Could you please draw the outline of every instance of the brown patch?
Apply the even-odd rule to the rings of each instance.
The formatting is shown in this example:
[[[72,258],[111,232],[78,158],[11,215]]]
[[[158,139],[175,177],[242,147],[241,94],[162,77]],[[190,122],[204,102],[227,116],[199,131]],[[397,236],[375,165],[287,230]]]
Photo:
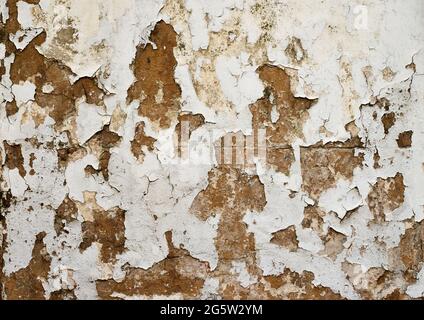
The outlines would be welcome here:
[[[50,298],[50,300],[77,300],[77,298],[74,292],[74,290],[64,289],[60,289],[62,290],[56,291],[51,293]]]
[[[14,34],[20,29],[20,25],[18,21],[18,13],[17,4],[18,0],[7,0],[6,5],[8,9],[8,14],[9,16],[4,25],[1,22],[0,37],[1,43],[4,43],[6,47],[6,56],[8,56],[16,50],[15,46],[9,38],[9,34]]]
[[[398,173],[394,177],[390,177],[386,179],[378,178],[368,196],[368,205],[371,211],[374,215],[374,219],[379,222],[385,221],[385,214],[390,212],[400,207],[404,201],[404,193],[405,187],[403,182],[403,178],[402,174]]]
[[[323,225],[324,221],[323,218],[326,214],[316,206],[312,206],[308,205],[304,210],[304,217],[302,221],[302,227],[305,228],[309,228],[320,234],[323,232]]]
[[[249,107],[253,116],[252,121],[253,128],[255,133],[259,129],[266,129],[266,137],[271,146],[285,147],[289,147],[291,142],[296,138],[303,138],[303,124],[308,116],[308,110],[315,101],[302,98],[297,98],[292,94],[289,75],[282,69],[271,65],[264,65],[257,69],[260,79],[264,82],[265,88],[265,96]],[[279,114],[284,116],[279,117],[276,123],[272,123],[271,118],[271,113],[274,106]]]
[[[7,240],[7,233],[2,234],[4,230],[7,230],[6,217],[6,210],[10,207],[11,203],[12,197],[10,190],[4,191],[0,187],[0,300],[2,299],[4,290],[3,277],[4,277],[3,270],[5,262],[4,259],[4,251],[6,250]],[[0,163],[2,162],[2,158],[0,153]],[[1,175],[1,165],[0,167],[0,177]]]
[[[267,148],[267,163],[275,168],[276,170],[277,171],[287,175],[289,175],[290,168],[295,159],[294,154],[292,149],[280,148]]]
[[[305,50],[303,49],[302,44],[300,39],[295,37],[292,37],[289,42],[288,46],[286,47],[285,52],[288,57],[289,58],[291,63],[296,64],[300,64],[303,60],[307,58],[307,54]]]
[[[364,147],[364,144],[359,136],[359,129],[356,124],[355,121],[352,121],[345,125],[346,132],[347,130],[350,134],[351,138],[347,141],[338,144],[337,146],[340,147],[344,147],[351,148],[355,147],[362,148]]]
[[[375,105],[376,105],[380,108],[386,110],[384,111],[389,111],[391,104],[391,103],[387,98],[383,97],[381,98],[377,98]]]
[[[412,138],[413,132],[411,131],[406,131],[401,133],[400,133],[397,140],[396,139],[399,148],[406,148],[411,147],[412,143]]]
[[[383,124],[385,134],[387,134],[389,133],[389,129],[395,124],[396,120],[395,113],[393,112],[389,112],[391,113],[387,113],[382,116],[381,120]]]
[[[301,150],[301,160],[302,176],[303,182],[302,187],[309,195],[312,199],[318,199],[322,192],[336,185],[338,178],[350,179],[352,178],[354,169],[362,165],[363,159],[363,155],[361,154],[355,157],[355,150],[352,148],[327,148],[303,147]]]
[[[99,169],[98,171],[102,173],[104,180],[108,181],[109,176],[109,172],[108,168],[109,162],[111,156],[110,149],[115,146],[121,141],[121,137],[117,134],[109,130],[109,126],[107,124],[102,130],[98,132],[92,137],[90,139],[87,143],[91,150],[96,150],[99,160]]]
[[[209,183],[207,188],[199,193],[194,200],[189,211],[204,221],[213,214],[221,212],[236,210],[241,211],[248,209],[256,211],[261,211],[266,203],[264,191],[264,187],[257,176],[250,176],[242,172],[229,166],[222,166],[209,171]],[[233,203],[240,205],[241,207],[234,207]]]
[[[46,35],[43,33],[38,36],[32,40],[31,44],[28,44],[26,48],[19,52],[16,52],[16,56],[14,62],[11,66],[10,75],[11,79],[14,84],[18,84],[22,81],[25,81],[30,78],[36,82],[37,84],[41,85],[42,81],[41,74],[45,74],[45,69],[44,65],[45,59],[37,50],[35,46],[42,44],[45,40]]]
[[[240,285],[237,280],[230,278],[228,275],[227,278],[222,280],[220,296],[223,300],[260,300],[277,299],[268,291],[267,291],[265,286],[261,283],[252,284],[246,288]]]
[[[6,155],[5,162],[6,166],[11,170],[15,169],[16,167],[19,171],[19,174],[24,178],[26,174],[26,171],[23,165],[24,164],[24,160],[21,149],[21,145],[10,144],[10,145],[5,141],[3,142],[4,146]]]
[[[199,128],[200,127],[205,124],[205,119],[203,115],[202,114],[198,114],[184,113],[185,114],[180,114],[178,117],[178,123],[175,130],[178,135],[181,135],[181,124],[184,122],[188,123],[188,131],[189,137],[191,136],[192,132]]]
[[[4,62],[3,58],[0,62],[0,80],[1,80],[6,71],[6,68],[4,66]],[[0,29],[4,28],[3,24],[0,23]],[[0,39],[1,43],[3,43],[2,39]]]
[[[130,296],[137,295],[145,295],[147,296],[160,295],[168,296],[174,294],[181,294],[186,298],[193,298],[198,297],[203,286],[206,274],[209,269],[207,264],[191,257],[187,251],[179,248],[175,248],[172,242],[172,233],[168,232],[165,234],[169,249],[167,258],[157,263],[147,270],[132,268],[127,268],[125,278],[122,282],[117,282],[113,280],[97,280],[96,282],[98,295],[103,299],[111,299],[113,293],[119,293]]]
[[[0,207],[3,209],[7,209],[11,207],[13,197],[11,191],[9,190],[6,191],[0,190],[0,196],[1,194],[0,203],[1,204]],[[2,217],[1,214],[0,217]]]
[[[415,74],[416,70],[416,64],[413,62],[412,62],[404,67],[407,69],[408,69],[412,70]]]
[[[218,253],[218,259],[227,261],[239,259],[244,257],[249,254],[254,254],[255,244],[253,234],[248,233],[246,224],[242,221],[246,210],[256,211],[258,212],[262,211],[266,203],[265,196],[264,187],[257,176],[250,176],[229,170],[225,169],[217,175],[223,174],[227,176],[226,183],[220,186],[214,185],[224,192],[230,192],[225,195],[226,199],[224,207],[215,209],[221,209],[221,221],[219,225],[215,242]],[[209,200],[211,210],[214,205],[213,199]]]
[[[283,230],[278,231],[272,234],[273,236],[271,240],[271,244],[272,243],[279,245],[288,249],[292,252],[297,251],[298,247],[298,243],[299,243],[297,239],[296,230],[294,226],[291,226]]]
[[[273,297],[279,299],[302,300],[340,300],[344,298],[337,293],[333,292],[331,289],[321,286],[317,286],[313,285],[314,275],[312,272],[305,271],[300,274],[287,269],[280,275],[276,276],[265,276],[264,279],[268,282],[272,289],[277,290],[277,295]],[[287,286],[288,290],[284,290]]]
[[[408,295],[401,291],[401,289],[395,289],[394,291],[387,295],[382,299],[387,300],[409,300],[410,298]]]
[[[247,289],[240,286],[236,275],[231,277],[234,261],[244,262],[249,273],[259,276],[260,272],[256,264],[256,257],[255,240],[253,234],[249,233],[243,219],[244,215],[248,210],[257,212],[261,212],[266,204],[264,187],[257,176],[248,175],[241,170],[230,166],[220,166],[209,172],[209,183],[206,189],[199,193],[191,205],[190,212],[203,220],[214,214],[220,214],[220,221],[215,240],[215,244],[218,255],[218,265],[213,275],[220,279],[220,293],[224,299],[229,298],[234,299],[238,297],[251,297]]]
[[[77,30],[71,27],[63,27],[65,28],[61,28],[57,33],[55,37],[55,40],[63,45],[67,45],[71,44],[75,42],[75,38],[77,35]]]
[[[364,272],[361,265],[356,264],[352,264],[348,262],[342,262],[342,269],[347,274],[347,278],[352,284],[356,292],[359,293],[362,299],[373,300],[382,300],[380,299],[393,300],[408,299],[404,292],[404,288],[399,288],[398,280],[400,280],[401,274],[390,271],[380,267],[381,268],[376,267],[370,268]]]
[[[144,130],[145,126],[144,122],[141,122],[136,125],[134,140],[131,141],[131,150],[133,154],[138,160],[142,160],[145,154],[144,153],[142,149],[143,146],[147,147],[148,151],[153,151],[154,149],[154,144],[157,140],[153,138],[146,135]]]
[[[114,262],[117,254],[124,252],[125,248],[125,211],[119,208],[114,208],[107,211],[93,210],[93,217],[94,221],[86,221],[82,223],[82,236],[83,240],[80,245],[79,249],[83,251],[91,246],[93,242],[97,242],[102,245],[101,252],[101,260],[106,263],[109,262]]]
[[[396,74],[397,73],[393,72],[391,68],[387,66],[382,70],[383,79],[386,81],[392,81]]]
[[[67,222],[68,223],[69,223],[77,219],[78,208],[77,207],[75,203],[67,196],[66,197],[56,211],[54,226],[57,235],[58,235],[63,232]]]
[[[8,277],[6,277],[4,284],[4,290],[8,300],[45,300],[44,294],[45,292],[42,284],[42,280],[47,278],[50,268],[50,263],[51,259],[47,252],[43,240],[46,235],[44,232],[37,235],[34,247],[32,253],[32,258],[27,267],[13,273]]]
[[[48,59],[39,53],[35,46],[41,45],[45,40],[47,34],[43,33],[32,40],[24,50],[15,52],[15,60],[11,67],[10,74],[11,79],[14,84],[18,84],[22,81],[28,80],[34,83],[36,87],[35,101],[41,108],[48,108],[49,114],[56,122],[56,126],[60,126],[67,118],[76,114],[76,109],[75,104],[77,99],[85,96],[87,103],[102,104],[104,93],[98,86],[94,78],[81,78],[72,85],[69,79],[73,74],[71,69],[55,60]],[[43,92],[44,83],[53,86],[53,91],[48,93]]]
[[[29,165],[32,169],[33,168],[34,160],[35,160],[37,159],[34,153],[32,153],[30,154]]]
[[[177,44],[177,35],[172,26],[160,20],[156,25],[150,36],[150,41],[157,45],[155,50],[150,42],[145,46],[141,45],[137,48],[137,52],[132,66],[136,82],[128,89],[128,103],[136,100],[140,101],[139,109],[139,114],[148,118],[152,121],[157,123],[163,128],[169,128],[172,122],[176,117],[180,109],[179,100],[181,94],[181,90],[174,78],[174,70],[177,63],[173,51]]]
[[[330,227],[327,234],[323,239],[325,247],[324,252],[324,253],[333,260],[335,260],[338,254],[342,252],[344,248],[343,244],[346,242],[347,238],[344,234],[338,232],[331,228]]]
[[[105,94],[103,90],[99,86],[95,78],[84,77],[79,79],[73,86],[73,97],[77,98],[85,96],[86,100],[88,104],[102,105]]]
[[[380,164],[379,163],[380,159],[380,155],[379,155],[378,151],[375,151],[373,155],[373,162],[374,160],[373,168],[376,169],[381,168]]]
[[[77,146],[70,146],[68,147],[57,149],[58,159],[58,164],[60,168],[66,168],[69,161],[72,156],[82,150]]]
[[[406,273],[413,273],[415,276],[417,272],[418,273],[424,260],[424,254],[423,250],[424,244],[424,221],[418,223],[416,222],[409,228],[406,230],[404,235],[403,235],[399,244],[400,257],[402,262],[406,269]]]
[[[15,100],[14,100],[10,102],[6,102],[5,109],[6,107],[6,113],[7,117],[9,117],[16,114],[18,111],[19,110],[17,104]]]
[[[92,165],[87,165],[84,169],[84,170],[86,177],[90,177],[89,176],[97,174],[99,171],[95,169]]]
[[[100,155],[99,162],[99,169],[102,173],[103,177],[107,182],[109,178],[109,171],[108,167],[111,155],[109,151],[105,151]]]

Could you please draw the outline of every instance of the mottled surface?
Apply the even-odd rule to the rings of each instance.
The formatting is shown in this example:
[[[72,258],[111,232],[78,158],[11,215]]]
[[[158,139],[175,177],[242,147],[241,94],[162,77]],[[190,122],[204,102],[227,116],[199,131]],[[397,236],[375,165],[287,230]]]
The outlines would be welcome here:
[[[420,0],[320,1],[272,0],[0,0],[0,299],[368,299],[423,299],[424,293],[424,3]]]

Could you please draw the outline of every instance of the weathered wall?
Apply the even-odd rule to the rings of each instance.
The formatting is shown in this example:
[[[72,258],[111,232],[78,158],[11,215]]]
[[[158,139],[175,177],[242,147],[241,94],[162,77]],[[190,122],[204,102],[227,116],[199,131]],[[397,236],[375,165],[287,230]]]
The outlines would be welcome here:
[[[424,297],[424,47],[424,3],[420,0],[307,0],[0,0],[0,180],[1,186],[0,229],[0,292],[3,299],[142,299],[149,298],[310,299],[404,299]]]

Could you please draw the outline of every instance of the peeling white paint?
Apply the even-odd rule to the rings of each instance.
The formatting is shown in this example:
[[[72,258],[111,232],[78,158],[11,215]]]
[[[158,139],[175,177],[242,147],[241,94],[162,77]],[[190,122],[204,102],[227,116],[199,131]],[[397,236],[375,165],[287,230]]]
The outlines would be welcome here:
[[[78,299],[99,298],[95,280],[114,280],[121,284],[126,277],[126,267],[148,270],[168,257],[169,251],[165,233],[171,230],[173,246],[187,251],[191,257],[206,265],[208,270],[198,298],[220,298],[227,275],[222,272],[224,263],[231,265],[231,275],[242,288],[251,290],[268,275],[279,275],[287,269],[298,274],[313,272],[312,285],[325,287],[345,298],[361,299],[359,288],[370,290],[375,270],[381,268],[393,274],[393,280],[382,292],[389,294],[397,287],[412,298],[423,297],[424,277],[420,260],[415,283],[406,284],[400,275],[406,268],[396,251],[407,229],[424,219],[424,139],[422,106],[424,99],[423,1],[368,1],[365,5],[368,24],[358,29],[355,23],[355,4],[348,1],[328,0],[319,2],[290,0],[273,3],[249,0],[192,1],[162,0],[91,0],[41,0],[38,5],[17,2],[19,30],[7,36],[17,50],[22,50],[44,30],[47,40],[36,48],[46,58],[72,70],[71,84],[84,77],[92,77],[106,95],[101,106],[86,103],[83,97],[75,102],[75,112],[59,129],[47,109],[35,102],[38,93],[54,94],[57,84],[45,83],[38,89],[34,77],[14,84],[11,74],[16,52],[8,54],[5,44],[0,44],[0,57],[4,71],[0,87],[1,182],[14,198],[5,215],[6,248],[3,254],[5,278],[28,266],[37,234],[44,231],[46,249],[51,258],[49,275],[43,282],[46,297],[61,289],[72,290]],[[242,174],[257,175],[264,188],[265,204],[261,212],[246,211],[241,218],[254,238],[257,275],[247,261],[221,261],[216,243],[220,224],[231,223],[211,209],[204,221],[189,212],[193,202],[208,186],[209,172],[218,166],[215,143],[230,133],[253,134],[251,105],[265,96],[265,87],[256,70],[266,64],[283,68],[289,76],[294,96],[315,100],[300,128],[288,127],[287,136],[298,129],[288,148],[294,155],[286,175],[256,159],[252,168],[237,168]],[[172,114],[169,128],[161,128],[149,118],[140,116],[137,101],[127,102],[128,90],[135,81],[132,65],[138,47],[147,44],[156,23],[162,19],[173,26],[177,33],[175,80],[181,90],[181,97],[174,101],[181,112],[203,116],[205,123],[189,134],[189,161],[178,161],[176,145],[177,115]],[[305,191],[304,170],[315,170],[317,185],[322,183],[318,164],[312,168],[302,168],[301,148],[326,148],[329,142],[340,143],[327,152],[353,149],[356,157],[363,157],[362,164],[353,168],[351,178],[330,170],[335,182],[315,198]],[[102,245],[98,240],[83,252],[79,247],[83,240],[82,223],[94,221],[93,206],[106,210],[117,207],[125,211],[125,249],[112,264],[100,260]],[[402,175],[404,190],[401,203],[392,210],[385,210],[383,221],[376,224],[368,196],[379,179],[392,179],[397,173]],[[56,234],[54,227],[55,212],[66,196],[78,204],[77,220],[65,223],[66,233]],[[137,159],[131,150],[136,126],[143,121],[145,136],[155,139],[153,151],[142,145],[143,156]],[[270,242],[274,233],[294,226],[298,248],[293,251]],[[108,147],[90,146],[90,138],[106,126],[122,139]],[[7,155],[3,142],[20,145],[26,176],[22,177],[18,168],[8,168],[15,156]],[[335,257],[328,257],[325,240],[331,228],[346,238]],[[295,122],[291,115],[277,110],[274,97],[270,97],[269,128],[274,129],[281,121]],[[187,298],[183,293],[147,296],[140,294],[128,295],[113,291],[112,296],[125,299]],[[307,206],[320,210],[320,230],[305,226]],[[157,106],[166,101],[167,84],[160,83],[153,100]],[[398,147],[399,135],[409,130],[413,132],[410,146]],[[0,0],[2,23],[11,18],[5,0]],[[381,118],[391,111],[396,119],[386,131]],[[64,168],[59,165],[58,149],[70,149]],[[361,145],[348,146],[355,139],[348,124],[354,125]],[[14,100],[18,109],[7,114],[6,105]],[[389,108],[379,105],[384,98],[391,102]],[[93,194],[94,204],[86,202],[88,192]],[[102,168],[104,157],[110,154],[106,168]],[[98,173],[86,172],[91,165]],[[232,202],[235,195],[223,194]],[[108,180],[102,175],[107,168]],[[380,298],[383,293],[371,292]]]

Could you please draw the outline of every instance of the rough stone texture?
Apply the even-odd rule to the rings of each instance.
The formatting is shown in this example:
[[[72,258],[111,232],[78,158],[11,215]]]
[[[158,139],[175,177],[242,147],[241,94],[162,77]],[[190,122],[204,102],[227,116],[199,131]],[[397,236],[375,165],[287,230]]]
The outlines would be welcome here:
[[[420,0],[321,1],[263,0],[0,0],[0,299],[144,299],[163,298],[186,299],[422,299],[424,295],[424,27],[424,2]]]

